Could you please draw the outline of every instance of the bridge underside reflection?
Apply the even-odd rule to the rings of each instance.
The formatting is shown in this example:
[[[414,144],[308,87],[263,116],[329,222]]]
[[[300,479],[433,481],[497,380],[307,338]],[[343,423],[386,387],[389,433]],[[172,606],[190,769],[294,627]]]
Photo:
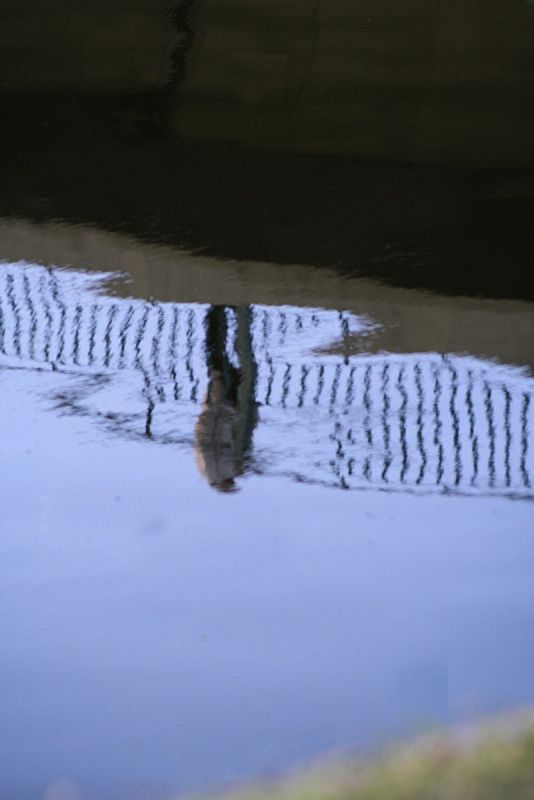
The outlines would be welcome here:
[[[428,353],[399,355],[347,356],[342,345],[350,336],[367,334],[370,322],[350,313],[305,308],[250,305],[233,307],[148,302],[107,297],[99,291],[100,280],[78,273],[19,264],[2,266],[0,273],[0,365],[58,372],[55,407],[92,418],[116,435],[148,439],[158,444],[193,447],[199,469],[213,487],[223,490],[234,489],[238,477],[247,473],[288,476],[293,479],[345,488],[532,496],[533,455],[529,440],[532,425],[534,381],[517,370],[466,357]]]

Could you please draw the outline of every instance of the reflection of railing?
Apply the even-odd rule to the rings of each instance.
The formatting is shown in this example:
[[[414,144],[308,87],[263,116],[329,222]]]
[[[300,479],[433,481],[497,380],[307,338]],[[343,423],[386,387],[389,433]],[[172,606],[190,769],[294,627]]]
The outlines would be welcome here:
[[[58,369],[62,368],[110,372],[123,369],[139,371],[143,376],[146,394],[156,401],[187,400],[194,402],[200,401],[208,381],[205,359],[205,322],[207,305],[162,303],[100,297],[89,292],[95,283],[88,277],[34,267],[4,267],[0,275],[0,350],[4,355]],[[255,357],[258,362],[265,362],[273,371],[272,360],[289,351],[294,357],[309,344],[326,344],[340,335],[347,336],[352,315],[287,307],[255,307],[253,330]],[[238,359],[232,348],[236,333],[235,314],[229,309],[229,358]],[[285,405],[288,381],[287,376],[278,401]],[[274,402],[270,392],[268,400]]]
[[[441,487],[456,491],[488,490],[528,492],[531,487],[532,456],[529,452],[529,432],[532,421],[531,388],[485,365],[467,360],[428,355],[399,357],[381,356],[355,359],[351,364],[300,366],[300,389],[297,380],[292,397],[292,408],[304,410],[323,398],[332,420],[332,429],[329,435],[333,451],[330,466],[340,485],[346,487],[372,485],[419,488]],[[341,414],[335,410],[334,401],[340,402]],[[294,473],[300,473],[296,458]]]
[[[529,437],[533,413],[532,380],[486,362],[430,354],[349,358],[321,355],[321,349],[341,341],[362,322],[351,315],[318,310],[253,306],[246,315],[249,345],[243,346],[239,309],[227,309],[223,347],[229,363],[239,366],[242,383],[248,368],[250,389],[238,401],[237,414],[246,414],[245,404],[259,405],[259,422],[254,437],[254,453],[247,466],[254,471],[287,474],[299,480],[321,482],[346,487],[406,488],[530,495],[533,465]],[[0,352],[3,363],[72,371],[96,376],[76,402],[88,414],[104,380],[106,387],[126,378],[129,413],[124,413],[124,396],[115,390],[106,401],[113,408],[105,416],[119,430],[149,434],[160,441],[191,442],[194,419],[206,397],[210,378],[206,360],[206,306],[115,299],[94,294],[94,279],[70,273],[17,265],[0,267]]]

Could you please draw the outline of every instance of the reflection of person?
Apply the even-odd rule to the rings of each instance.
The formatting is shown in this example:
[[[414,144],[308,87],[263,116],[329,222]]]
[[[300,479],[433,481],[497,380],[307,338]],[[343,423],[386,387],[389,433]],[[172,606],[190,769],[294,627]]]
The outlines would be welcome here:
[[[195,449],[198,468],[210,485],[220,491],[228,492],[236,490],[235,478],[244,472],[251,447],[253,429],[256,421],[255,386],[255,364],[253,355],[250,324],[252,312],[248,306],[236,308],[237,328],[235,349],[239,359],[239,369],[229,361],[227,350],[227,327],[226,308],[222,306],[211,306],[207,314],[206,325],[206,354],[209,382],[206,396],[195,429]]]

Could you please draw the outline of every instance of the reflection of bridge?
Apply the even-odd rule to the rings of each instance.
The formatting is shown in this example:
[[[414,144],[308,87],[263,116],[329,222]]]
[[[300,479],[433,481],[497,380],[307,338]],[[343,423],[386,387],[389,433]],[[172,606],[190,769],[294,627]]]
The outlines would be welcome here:
[[[531,495],[532,451],[528,441],[534,405],[531,401],[533,382],[514,371],[476,360],[431,354],[348,358],[320,353],[366,325],[354,315],[309,309],[251,306],[225,309],[224,358],[239,376],[240,390],[234,401],[233,420],[259,404],[259,423],[254,434],[254,450],[243,462],[253,472],[285,474],[303,481],[315,481],[347,488],[364,487]],[[115,431],[135,435],[148,435],[159,442],[192,443],[195,421],[213,383],[206,351],[207,321],[210,311],[208,306],[116,299],[96,294],[94,277],[24,265],[2,266],[0,273],[0,357],[3,364],[72,372],[86,377],[77,388],[61,395],[73,411],[96,416]]]

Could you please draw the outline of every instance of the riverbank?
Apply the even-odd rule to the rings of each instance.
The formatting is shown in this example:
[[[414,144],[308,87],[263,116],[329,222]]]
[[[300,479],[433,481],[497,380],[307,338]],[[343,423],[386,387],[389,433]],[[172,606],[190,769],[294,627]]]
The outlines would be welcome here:
[[[224,800],[526,800],[534,796],[534,712],[530,711],[515,718],[473,729],[431,734],[411,744],[396,748],[370,761],[341,762],[314,769],[279,783],[247,788],[222,796]]]

